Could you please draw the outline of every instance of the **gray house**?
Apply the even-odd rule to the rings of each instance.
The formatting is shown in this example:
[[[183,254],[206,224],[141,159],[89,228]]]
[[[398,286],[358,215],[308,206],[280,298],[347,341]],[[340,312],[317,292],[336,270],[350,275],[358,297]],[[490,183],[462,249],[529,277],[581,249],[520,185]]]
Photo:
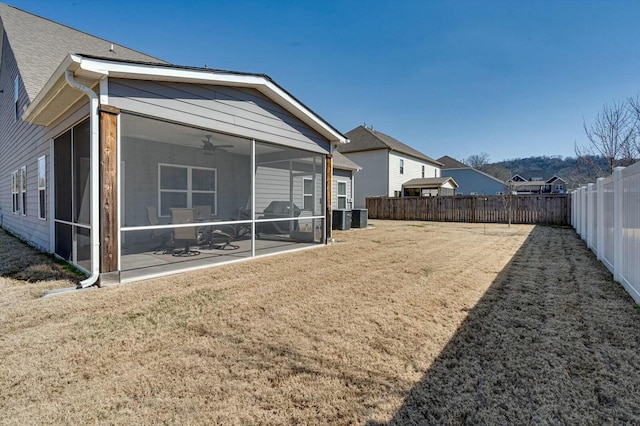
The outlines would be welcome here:
[[[365,202],[366,197],[377,196],[402,196],[403,190],[403,184],[413,179],[436,178],[440,177],[440,171],[441,163],[390,136],[376,130],[363,126],[359,126],[345,134],[350,142],[338,147],[339,152],[362,167],[362,169],[358,174],[358,183],[354,192],[354,208],[366,208]]]
[[[473,168],[458,161],[448,156],[443,156],[437,160],[444,165],[441,170],[442,176],[448,176],[453,178],[458,185],[457,192],[458,195],[492,195],[501,194],[508,190],[506,188],[506,183],[488,174]]]
[[[82,287],[101,281],[128,281],[323,244],[330,235],[332,152],[348,139],[266,75],[178,66],[0,3],[1,34],[0,103],[0,224],[6,229],[35,246],[72,263],[89,274]]]
[[[343,209],[350,210],[353,208],[353,204],[355,185],[355,174],[363,169],[358,165],[337,151],[333,151],[333,171],[332,194],[332,202],[331,204],[334,209]]]

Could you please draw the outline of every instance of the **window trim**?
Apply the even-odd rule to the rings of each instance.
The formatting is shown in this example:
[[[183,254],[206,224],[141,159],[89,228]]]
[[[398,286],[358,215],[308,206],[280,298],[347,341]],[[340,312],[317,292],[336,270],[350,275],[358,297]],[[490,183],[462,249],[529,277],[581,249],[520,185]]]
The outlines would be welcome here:
[[[336,202],[337,206],[335,206],[339,209],[341,209],[340,204],[340,199],[343,198],[344,200],[344,209],[348,209],[348,196],[347,191],[348,185],[348,181],[342,180],[337,180],[336,183],[336,193],[337,197]],[[340,189],[339,189],[341,184],[344,184],[344,195],[340,195]]]
[[[399,164],[399,174],[404,174],[404,159],[400,159]]]
[[[12,203],[12,214],[18,214],[21,212],[20,205],[20,194],[19,190],[20,188],[18,176],[19,176],[19,170],[14,170],[11,175],[11,181]]]
[[[14,82],[14,109],[15,111],[14,122],[17,122],[19,118],[19,105],[18,107],[19,101],[19,76],[16,76]]]
[[[217,169],[205,167],[166,163],[158,163],[158,217],[170,217],[170,215],[162,214],[162,193],[186,193],[187,197],[186,204],[186,208],[193,208],[193,194],[213,194],[214,198],[214,204],[212,207],[212,215],[217,215],[217,186],[218,182]],[[187,169],[187,190],[171,189],[162,189],[161,185],[162,183],[162,167],[170,167]],[[214,190],[193,190],[193,169],[202,170],[213,171],[215,178]]]
[[[27,215],[26,207],[27,187],[27,169],[26,164],[20,168],[20,185],[22,208],[22,217]]]
[[[421,168],[421,177],[424,178],[425,178],[425,175],[426,169],[425,165],[422,165]]]
[[[46,156],[42,156],[38,158],[38,183],[37,181],[38,189],[38,218],[41,220],[46,220],[46,179]],[[41,193],[44,193],[44,197],[41,197]]]

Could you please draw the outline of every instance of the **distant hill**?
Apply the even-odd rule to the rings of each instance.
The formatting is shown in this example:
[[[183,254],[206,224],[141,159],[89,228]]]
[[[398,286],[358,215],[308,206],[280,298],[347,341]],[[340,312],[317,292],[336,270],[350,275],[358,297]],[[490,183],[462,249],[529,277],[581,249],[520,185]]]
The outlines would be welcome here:
[[[488,164],[479,168],[485,172],[491,174],[501,179],[505,180],[505,176],[511,176],[518,174],[527,179],[534,177],[540,177],[546,180],[556,175],[566,180],[569,188],[573,188],[579,185],[594,182],[597,176],[590,168],[578,163],[577,159],[572,157],[551,156],[538,156],[534,157],[512,159]],[[593,157],[589,159],[599,164],[597,165],[606,170],[607,166],[606,161],[602,158]]]

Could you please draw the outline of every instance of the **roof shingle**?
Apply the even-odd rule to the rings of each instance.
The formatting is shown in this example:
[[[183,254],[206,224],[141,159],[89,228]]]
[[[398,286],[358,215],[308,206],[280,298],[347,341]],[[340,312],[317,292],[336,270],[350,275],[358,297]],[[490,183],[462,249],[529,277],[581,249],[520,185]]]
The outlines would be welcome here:
[[[0,2],[0,19],[9,44],[11,48],[21,74],[21,78],[31,102],[42,89],[56,69],[69,53],[86,54],[125,60],[142,61],[152,63],[167,63],[162,60],[126,47],[85,33],[27,12]]]
[[[345,136],[350,139],[350,143],[339,147],[339,152],[344,153],[367,151],[381,149],[386,149],[402,153],[438,166],[443,166],[441,163],[394,138],[383,133],[363,126],[359,126],[354,129],[346,133]]]

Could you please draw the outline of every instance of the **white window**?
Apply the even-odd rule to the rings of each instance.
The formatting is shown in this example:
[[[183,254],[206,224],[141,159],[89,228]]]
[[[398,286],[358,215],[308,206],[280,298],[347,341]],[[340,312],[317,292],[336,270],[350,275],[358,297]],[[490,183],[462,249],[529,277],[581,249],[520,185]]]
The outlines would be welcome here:
[[[303,178],[303,206],[304,204],[303,210],[312,211],[314,210],[314,190],[313,179],[307,178]]]
[[[15,80],[14,81],[14,106],[15,114],[14,121],[17,121],[19,118],[19,108],[18,104],[19,96],[19,76],[16,76]]]
[[[172,207],[192,208],[194,206],[211,206],[211,210],[213,215],[217,214],[217,201],[216,197],[217,179],[217,173],[216,169],[164,164],[159,164],[159,206],[160,216],[170,216]]]
[[[12,212],[16,214],[20,212],[20,190],[19,177],[19,173],[17,170],[12,173],[11,177],[12,183]]]
[[[402,159],[400,159],[400,163],[399,172],[400,174],[404,174],[404,160]]]
[[[26,211],[27,181],[27,173],[26,166],[23,166],[20,171],[21,196],[22,208],[22,216],[26,216],[27,212]]]
[[[421,177],[424,178],[425,178],[425,167],[423,164],[421,167]]]
[[[555,186],[555,191],[561,191],[563,190],[563,186],[562,184],[558,184],[556,185]]]
[[[342,181],[338,181],[337,184],[337,208],[340,209],[347,209],[347,182]]]
[[[38,213],[40,219],[46,219],[46,159],[44,155],[38,159]]]

